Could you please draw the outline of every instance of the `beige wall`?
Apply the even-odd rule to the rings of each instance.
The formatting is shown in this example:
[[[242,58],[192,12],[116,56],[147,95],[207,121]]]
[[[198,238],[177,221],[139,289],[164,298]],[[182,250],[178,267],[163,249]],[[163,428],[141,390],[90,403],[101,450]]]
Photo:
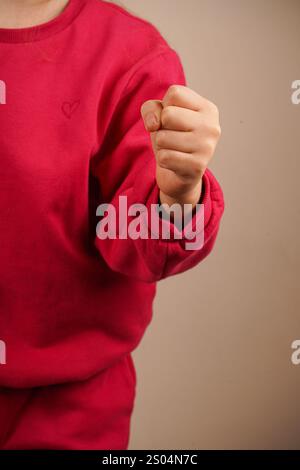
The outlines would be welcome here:
[[[162,282],[159,288],[153,323],[135,356],[138,378],[136,408],[132,425],[131,448],[166,449],[179,448],[300,448],[300,366],[291,365],[291,341],[300,339],[299,246],[300,213],[299,209],[300,137],[300,107],[291,104],[291,82],[300,78],[300,0],[124,0],[126,7],[155,23],[181,55],[190,86],[219,105],[221,111],[223,134],[212,168],[224,188],[227,207],[218,242],[213,254],[200,266],[187,274]]]

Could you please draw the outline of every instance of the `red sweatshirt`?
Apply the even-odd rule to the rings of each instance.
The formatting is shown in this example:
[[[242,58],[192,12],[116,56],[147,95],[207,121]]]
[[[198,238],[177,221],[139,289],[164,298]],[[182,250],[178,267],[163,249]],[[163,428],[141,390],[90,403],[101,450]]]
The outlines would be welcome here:
[[[104,201],[117,205],[119,195],[128,196],[128,204],[143,203],[147,207],[158,202],[159,191],[155,179],[155,161],[149,135],[144,128],[140,113],[141,104],[148,99],[161,99],[171,84],[186,84],[179,58],[153,26],[110,4],[97,0],[71,0],[65,10],[55,19],[41,26],[17,30],[0,29],[0,74],[2,98],[0,102],[0,214],[0,339],[6,343],[7,365],[0,365],[0,386],[21,388],[83,380],[112,365],[137,347],[151,319],[153,301],[157,281],[193,267],[209,254],[214,244],[223,210],[222,192],[216,180],[208,170],[205,175],[202,199],[205,210],[204,246],[199,250],[187,251],[183,240],[146,239],[140,240],[100,240],[96,235],[96,207]]]

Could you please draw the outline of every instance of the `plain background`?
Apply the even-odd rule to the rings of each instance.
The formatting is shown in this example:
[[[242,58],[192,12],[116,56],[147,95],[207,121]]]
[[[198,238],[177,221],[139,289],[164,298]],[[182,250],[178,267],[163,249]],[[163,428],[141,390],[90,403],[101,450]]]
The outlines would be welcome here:
[[[201,94],[215,102],[220,107],[223,136],[211,168],[221,183],[225,193],[226,211],[215,250],[208,259],[192,271],[160,283],[152,323],[141,345],[134,355],[138,378],[136,405],[131,432],[131,449],[203,449],[300,448],[300,367],[291,363],[291,342],[300,338],[299,265],[300,256],[299,233],[300,225],[299,196],[300,107],[291,103],[291,83],[300,77],[300,0],[124,0],[124,4],[132,11],[154,23],[179,53],[185,68],[189,85]]]

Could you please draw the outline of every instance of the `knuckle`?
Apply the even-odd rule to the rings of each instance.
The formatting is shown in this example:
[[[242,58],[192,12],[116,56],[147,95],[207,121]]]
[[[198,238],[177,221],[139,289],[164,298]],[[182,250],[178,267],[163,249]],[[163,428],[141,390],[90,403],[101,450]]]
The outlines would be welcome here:
[[[205,155],[211,156],[214,152],[215,146],[213,142],[209,140],[208,140],[202,144],[202,151],[204,154]]]
[[[212,138],[214,141],[219,139],[221,136],[221,128],[218,122],[214,123],[203,123],[197,133],[198,135],[196,141],[198,145],[202,145],[203,143],[203,139],[205,139]]]
[[[181,91],[181,87],[178,85],[171,85],[169,88],[168,93],[170,98],[171,96],[172,98],[177,96],[180,95]]]
[[[221,126],[218,124],[216,125],[212,128],[212,132],[213,136],[217,138],[218,139],[220,138],[222,133]]]

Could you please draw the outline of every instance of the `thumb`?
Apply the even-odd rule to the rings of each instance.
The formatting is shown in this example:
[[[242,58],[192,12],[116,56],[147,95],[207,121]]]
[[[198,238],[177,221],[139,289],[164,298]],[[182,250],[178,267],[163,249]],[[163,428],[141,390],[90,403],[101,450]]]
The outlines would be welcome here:
[[[161,115],[163,108],[162,102],[157,100],[149,100],[144,103],[141,108],[141,113],[144,123],[146,130],[151,133],[159,130],[161,126]]]

